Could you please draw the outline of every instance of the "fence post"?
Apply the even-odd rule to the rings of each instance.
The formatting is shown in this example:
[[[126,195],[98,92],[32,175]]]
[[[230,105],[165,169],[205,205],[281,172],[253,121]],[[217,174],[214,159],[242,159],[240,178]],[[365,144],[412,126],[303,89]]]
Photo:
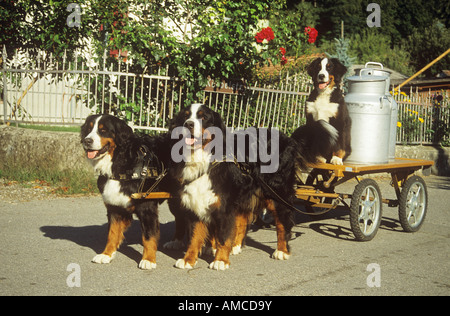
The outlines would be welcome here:
[[[7,122],[7,103],[8,105],[7,96],[7,85],[6,66],[7,54],[5,44],[3,47],[3,58],[2,63],[3,67],[3,110],[4,117],[3,119],[5,125]]]

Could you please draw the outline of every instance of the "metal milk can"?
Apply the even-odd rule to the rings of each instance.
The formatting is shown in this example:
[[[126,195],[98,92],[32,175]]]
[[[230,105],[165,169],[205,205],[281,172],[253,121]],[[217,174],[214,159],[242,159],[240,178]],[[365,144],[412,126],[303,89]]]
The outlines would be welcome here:
[[[352,154],[345,160],[352,163],[370,163],[377,164],[386,163],[391,159],[395,159],[395,148],[398,110],[396,102],[389,93],[390,72],[383,70],[381,63],[366,63],[365,68],[358,70],[356,75],[348,78],[348,93],[345,97],[345,101],[347,105],[352,122],[351,137]],[[366,68],[368,64],[376,64],[381,66],[381,69]]]

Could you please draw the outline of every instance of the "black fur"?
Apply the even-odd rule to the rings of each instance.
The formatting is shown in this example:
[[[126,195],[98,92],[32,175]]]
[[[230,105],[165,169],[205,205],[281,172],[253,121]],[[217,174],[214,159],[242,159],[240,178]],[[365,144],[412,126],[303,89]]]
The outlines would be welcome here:
[[[195,238],[192,228],[201,222],[207,227],[208,236],[217,252],[214,260],[210,267],[217,269],[222,269],[214,263],[222,261],[226,267],[229,263],[228,258],[231,249],[227,249],[226,256],[219,255],[220,251],[228,246],[242,246],[242,240],[236,241],[237,236],[236,217],[247,218],[246,226],[252,220],[254,215],[266,207],[273,212],[277,225],[279,241],[275,255],[276,259],[287,259],[289,252],[287,243],[294,223],[292,211],[277,200],[277,195],[292,203],[294,198],[295,170],[297,165],[304,166],[305,162],[302,151],[297,142],[280,132],[276,143],[272,143],[270,136],[268,142],[264,144],[259,140],[262,129],[256,129],[257,133],[245,136],[246,142],[244,152],[237,151],[238,147],[234,145],[235,151],[233,155],[246,161],[236,164],[231,161],[216,163],[210,163],[206,172],[200,173],[196,179],[187,179],[183,178],[185,168],[190,166],[184,162],[177,163],[172,170],[172,177],[179,180],[180,185],[177,197],[168,202],[181,212],[175,214],[178,229],[183,227],[177,223],[185,223],[185,227],[189,227],[189,245],[185,257],[177,261],[176,266],[180,268],[193,267],[196,262],[199,249],[192,243]],[[205,213],[188,205],[191,200],[202,199],[201,195],[188,197],[185,193],[189,186],[195,185],[200,178],[206,176],[211,185],[211,190],[220,202],[210,204],[207,208]],[[277,146],[279,150],[279,166],[274,173],[261,173],[261,166],[264,165],[259,156],[257,161],[250,161],[250,150],[257,150],[260,144],[265,147],[266,152],[270,152],[271,146]],[[213,126],[218,127],[225,133],[225,127],[219,115],[207,107],[203,105],[197,111],[202,114],[202,125],[203,129]],[[185,126],[189,129],[191,124],[185,124],[192,115],[190,107],[181,110],[174,120],[171,128]],[[277,194],[273,194],[270,190],[266,190],[261,181],[267,183]],[[177,229],[175,239],[179,239],[185,232]],[[231,137],[236,142],[238,132]],[[224,148],[233,144],[227,144],[224,136]]]
[[[159,238],[158,205],[163,200],[137,199],[131,199],[131,194],[138,192],[143,180],[127,178],[120,181],[120,175],[130,174],[130,170],[142,164],[143,155],[142,151],[145,147],[145,155],[148,155],[149,166],[157,169],[159,173],[162,172],[163,165],[167,166],[170,161],[170,152],[168,144],[169,138],[168,134],[157,136],[145,136],[139,137],[135,135],[130,127],[123,121],[113,116],[107,115],[92,115],[87,118],[81,129],[81,141],[86,152],[92,149],[94,135],[88,138],[93,128],[97,128],[99,137],[109,150],[104,157],[99,160],[88,159],[99,174],[97,183],[99,190],[102,194],[107,211],[108,222],[110,231],[107,245],[103,253],[105,260],[109,261],[108,257],[112,258],[123,238],[123,233],[131,223],[133,212],[140,219],[144,246],[144,254],[139,267],[145,269],[154,267],[155,249],[146,249],[146,243],[152,239],[157,242]],[[107,184],[110,180],[118,184],[119,188],[118,192],[108,192]],[[170,184],[166,179],[155,189],[159,191],[168,191]],[[156,179],[146,179],[142,190],[145,191],[154,183]],[[101,159],[111,159],[107,167],[100,167]],[[121,195],[125,196],[117,204],[111,195]],[[100,257],[96,256],[92,261],[100,263]],[[117,242],[111,241],[115,235]],[[125,202],[128,198],[129,202]]]
[[[336,129],[337,133],[337,139],[329,131],[326,127],[327,122],[320,120],[315,120],[312,114],[307,111],[306,116],[306,124],[298,128],[292,135],[293,138],[302,143],[308,153],[314,156],[322,156],[329,162],[335,154],[343,150],[345,154],[342,158],[343,160],[351,154],[351,121],[340,86],[342,78],[347,70],[335,57],[328,60],[326,70],[333,78],[333,84],[334,87],[329,97],[328,103],[338,103],[337,115],[333,115],[328,118],[328,123]],[[321,63],[324,58],[317,58],[308,66],[307,71],[313,80],[314,88],[307,100],[307,107],[309,102],[315,102],[322,93],[324,89],[319,89],[319,83],[318,74],[321,69]]]

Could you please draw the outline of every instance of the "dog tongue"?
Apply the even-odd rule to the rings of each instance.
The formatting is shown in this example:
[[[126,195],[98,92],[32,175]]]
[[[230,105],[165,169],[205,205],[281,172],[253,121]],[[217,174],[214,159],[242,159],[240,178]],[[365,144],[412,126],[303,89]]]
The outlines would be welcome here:
[[[97,156],[98,151],[88,151],[87,154],[88,158],[91,159],[95,158],[96,154]]]
[[[319,89],[325,89],[327,87],[328,83],[320,83],[319,85]]]
[[[195,138],[185,138],[185,142],[186,144],[191,146],[194,145],[195,141]]]

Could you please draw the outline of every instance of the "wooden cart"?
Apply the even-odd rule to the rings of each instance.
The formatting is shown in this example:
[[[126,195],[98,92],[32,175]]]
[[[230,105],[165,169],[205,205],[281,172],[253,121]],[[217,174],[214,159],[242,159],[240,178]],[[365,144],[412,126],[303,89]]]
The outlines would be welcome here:
[[[318,164],[311,166],[313,168],[306,183],[298,186],[296,192],[297,198],[305,205],[308,211],[317,214],[322,214],[342,204],[348,207],[350,211],[350,222],[352,230],[357,240],[362,241],[368,241],[374,238],[381,222],[383,202],[392,207],[398,207],[399,219],[404,230],[408,232],[414,232],[420,229],[426,215],[428,198],[426,184],[420,176],[413,175],[415,171],[423,169],[425,174],[430,171],[433,161],[399,158],[385,164],[346,164],[342,165]],[[358,179],[358,176],[377,173],[390,173],[397,200],[383,199],[377,182],[371,178]],[[358,181],[352,194],[341,194],[334,191],[341,184],[355,177]],[[351,199],[350,205],[346,204],[345,199]]]
[[[433,161],[400,158],[385,164],[347,164],[343,165],[321,164],[313,165],[307,183],[298,185],[296,195],[299,203],[304,204],[310,215],[322,214],[334,209],[341,204],[348,207],[350,211],[350,222],[352,230],[357,240],[362,241],[368,241],[374,238],[381,222],[383,202],[392,207],[398,207],[399,217],[403,229],[408,232],[414,232],[420,229],[426,215],[428,198],[426,185],[423,179],[413,173],[423,168],[425,174],[430,171]],[[368,178],[358,180],[358,176],[385,172],[390,173],[397,200],[383,199],[378,185],[375,180]],[[166,199],[171,197],[168,192],[146,192],[133,194],[132,197],[136,199]],[[358,181],[352,194],[342,194],[334,191],[339,185],[355,177]],[[351,199],[350,205],[346,204],[345,199]]]

